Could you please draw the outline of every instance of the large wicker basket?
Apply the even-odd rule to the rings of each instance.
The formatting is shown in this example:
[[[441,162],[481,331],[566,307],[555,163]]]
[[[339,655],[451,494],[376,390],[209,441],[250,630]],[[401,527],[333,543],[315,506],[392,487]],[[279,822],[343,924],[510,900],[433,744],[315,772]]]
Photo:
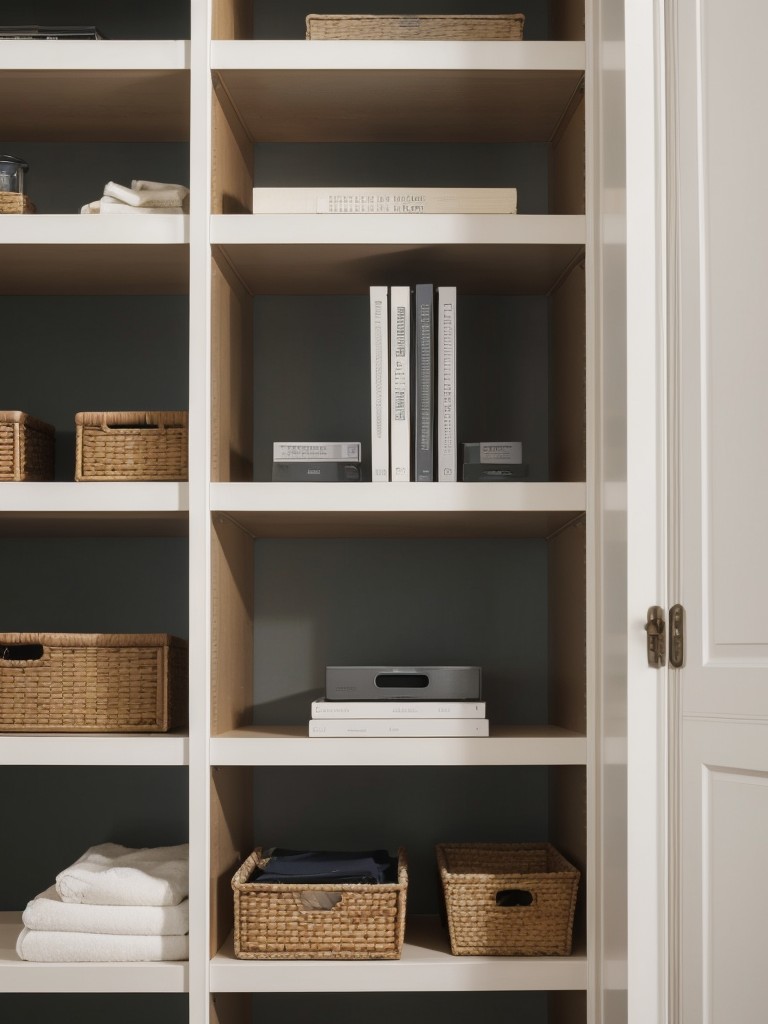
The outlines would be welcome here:
[[[54,475],[54,454],[55,432],[52,426],[19,411],[0,411],[0,481],[41,481],[52,480]]]
[[[104,732],[131,733],[162,732],[186,726],[188,653],[185,641],[165,634],[108,634],[0,633],[0,732]]]
[[[566,955],[571,954],[573,921],[580,873],[550,844],[494,844],[441,844],[437,846],[437,858],[445,899],[452,954],[457,955]]]
[[[312,40],[332,39],[336,40],[369,39],[412,40],[519,40],[523,38],[524,14],[488,15],[356,15],[309,14],[306,18],[306,38]]]
[[[237,871],[232,880],[234,895],[234,955],[241,959],[341,960],[400,959],[404,935],[408,875],[404,849],[398,850],[398,882],[378,884],[300,884],[247,882],[253,870],[266,862],[261,848],[257,848]],[[332,894],[339,899],[330,909],[317,909],[318,894]]]
[[[188,475],[188,439],[187,412],[81,412],[76,415],[76,462],[75,479],[79,481],[186,480]]]

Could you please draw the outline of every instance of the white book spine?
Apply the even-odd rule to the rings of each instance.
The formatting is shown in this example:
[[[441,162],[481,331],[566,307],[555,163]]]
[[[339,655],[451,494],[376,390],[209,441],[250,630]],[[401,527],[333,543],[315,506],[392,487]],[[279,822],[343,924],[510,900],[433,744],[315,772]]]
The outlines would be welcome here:
[[[420,718],[433,719],[438,718],[477,719],[486,717],[486,705],[484,701],[395,701],[391,700],[371,701],[342,701],[314,700],[311,706],[312,719],[350,720],[355,719],[401,719]]]
[[[390,214],[471,213],[512,214],[517,213],[517,189],[510,187],[486,188],[452,188],[430,187],[418,188],[360,187],[258,187],[253,189],[253,210],[255,214],[278,213],[313,214]]]
[[[316,738],[381,737],[487,737],[489,733],[489,722],[487,718],[477,719],[464,719],[443,718],[439,719],[397,719],[309,720],[309,737]]]
[[[273,461],[280,462],[295,462],[342,461],[359,462],[361,458],[361,446],[359,442],[328,442],[324,443],[304,442],[273,442]]]
[[[410,355],[411,335],[410,286],[393,286],[390,290],[391,299],[390,320],[390,347],[391,369],[390,377],[391,403],[390,441],[391,447],[391,479],[396,482],[406,482],[410,480],[411,453],[410,434]]]
[[[439,286],[438,291],[437,343],[438,354],[437,385],[437,478],[438,482],[455,482],[458,478],[457,472],[456,347],[456,309],[457,291],[455,286]]]
[[[389,342],[388,319],[388,286],[370,286],[370,335],[371,431],[372,482],[388,482],[390,468],[389,437]]]

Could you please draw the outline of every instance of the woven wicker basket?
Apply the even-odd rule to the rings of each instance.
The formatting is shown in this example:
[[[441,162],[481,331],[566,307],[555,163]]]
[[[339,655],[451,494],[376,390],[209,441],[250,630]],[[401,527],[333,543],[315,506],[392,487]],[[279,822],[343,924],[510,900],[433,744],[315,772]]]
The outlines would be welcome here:
[[[445,899],[452,954],[457,955],[567,955],[571,954],[573,919],[580,873],[549,844],[496,844],[441,844],[437,846],[437,859]]]
[[[41,481],[52,480],[54,475],[54,454],[55,432],[53,427],[20,411],[0,411],[0,481]]]
[[[188,475],[188,432],[186,412],[81,412],[76,415],[76,462],[75,479],[79,481],[186,480]]]
[[[0,192],[0,214],[32,214],[36,212],[36,208],[27,195],[15,192],[3,192]]]
[[[523,38],[524,14],[498,15],[327,15],[311,14],[306,17],[306,38],[313,40],[330,39],[337,40],[358,39],[424,40],[519,40]]]
[[[0,732],[163,732],[187,725],[187,677],[188,655],[186,642],[164,634],[70,634],[0,633]]]
[[[241,959],[341,960],[400,959],[403,944],[408,876],[404,849],[398,851],[398,882],[382,884],[268,884],[247,882],[254,869],[265,863],[261,848],[256,848],[231,880],[234,896],[234,955]],[[331,909],[317,909],[317,893],[331,893],[340,898]]]

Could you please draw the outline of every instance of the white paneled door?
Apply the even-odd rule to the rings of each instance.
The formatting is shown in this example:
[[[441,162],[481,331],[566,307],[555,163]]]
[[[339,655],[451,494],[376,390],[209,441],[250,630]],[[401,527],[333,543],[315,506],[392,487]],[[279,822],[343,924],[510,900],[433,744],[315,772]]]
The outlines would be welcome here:
[[[669,6],[667,49],[669,132],[669,280],[670,596],[686,608],[686,650],[684,668],[671,674],[672,817],[670,834],[673,920],[677,911],[677,955],[673,955],[671,1020],[685,1024],[763,1024],[768,1018],[768,971],[765,936],[768,909],[768,458],[768,207],[765,202],[765,175],[768,159],[764,88],[768,11],[765,0],[677,0]]]

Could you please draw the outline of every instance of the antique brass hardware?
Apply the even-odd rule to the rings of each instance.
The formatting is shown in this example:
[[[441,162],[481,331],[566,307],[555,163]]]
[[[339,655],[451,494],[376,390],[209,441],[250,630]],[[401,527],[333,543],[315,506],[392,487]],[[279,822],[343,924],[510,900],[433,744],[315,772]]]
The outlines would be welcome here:
[[[648,610],[645,628],[647,635],[647,650],[648,666],[655,668],[660,668],[664,666],[666,659],[666,638],[664,612],[660,606],[651,606]]]

